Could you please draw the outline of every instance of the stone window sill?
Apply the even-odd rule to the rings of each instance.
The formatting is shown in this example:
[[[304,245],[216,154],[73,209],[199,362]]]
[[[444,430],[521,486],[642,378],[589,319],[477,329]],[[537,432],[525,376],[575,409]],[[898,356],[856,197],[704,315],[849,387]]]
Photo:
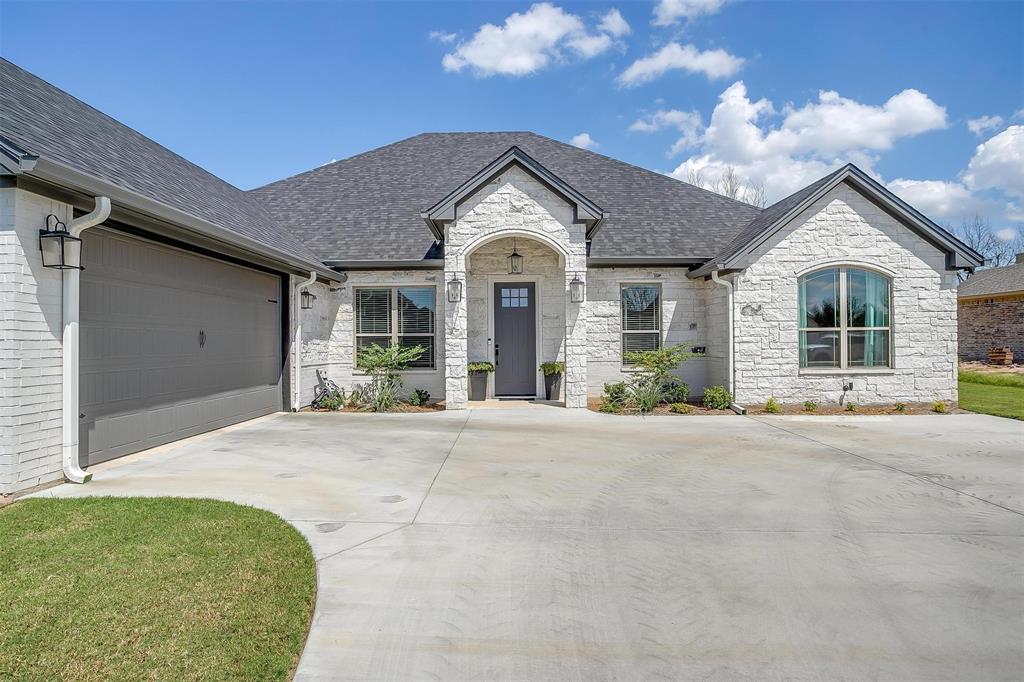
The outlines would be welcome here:
[[[864,368],[850,368],[846,369],[799,369],[799,376],[856,376],[865,375],[876,376],[895,375],[895,368],[868,369]]]

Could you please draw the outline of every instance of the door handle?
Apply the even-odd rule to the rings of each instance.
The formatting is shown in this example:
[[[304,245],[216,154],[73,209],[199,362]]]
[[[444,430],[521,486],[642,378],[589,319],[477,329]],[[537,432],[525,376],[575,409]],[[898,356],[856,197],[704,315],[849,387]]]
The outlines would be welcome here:
[[[500,349],[500,345],[499,344],[495,344],[495,364],[497,367]]]
[[[201,349],[205,347],[206,335],[204,330],[199,330],[199,336],[198,340],[199,342],[199,346]]]

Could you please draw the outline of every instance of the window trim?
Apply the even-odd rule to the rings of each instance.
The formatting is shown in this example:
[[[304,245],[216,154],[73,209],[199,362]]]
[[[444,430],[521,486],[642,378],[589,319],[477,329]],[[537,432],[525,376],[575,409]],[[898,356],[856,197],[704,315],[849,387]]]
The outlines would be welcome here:
[[[619,340],[620,344],[620,351],[618,355],[622,371],[631,372],[636,370],[636,365],[627,363],[624,357],[624,335],[629,334],[651,334],[656,333],[658,337],[658,349],[664,347],[663,312],[663,291],[662,282],[658,281],[639,280],[631,281],[619,281],[619,296],[618,303],[620,322]],[[648,286],[656,288],[658,292],[656,330],[626,330],[622,302],[623,289],[641,286]]]
[[[368,374],[357,367],[358,341],[359,337],[378,337],[389,336],[392,343],[397,343],[399,336],[415,336],[434,339],[434,348],[433,367],[416,367],[399,370],[404,374],[436,374],[441,368],[438,356],[438,321],[443,312],[439,308],[438,289],[437,285],[432,283],[404,283],[400,284],[386,283],[362,283],[352,288],[352,375],[365,376]],[[402,288],[416,288],[432,290],[434,299],[434,334],[400,334],[398,330],[398,318],[397,291]],[[389,325],[391,330],[388,334],[378,333],[358,333],[358,291],[369,289],[389,289],[391,297],[390,304],[391,308]]]
[[[797,301],[799,302],[803,283],[807,278],[817,273],[832,270],[839,270],[839,327],[809,327],[801,326],[803,320],[797,319],[797,346],[799,374],[843,375],[858,374],[892,374],[896,369],[896,362],[894,350],[894,275],[882,269],[861,263],[836,262],[824,264],[799,273],[797,280]],[[884,278],[887,282],[889,326],[853,327],[849,325],[848,312],[848,274],[850,270],[866,271]],[[848,335],[850,331],[888,331],[888,365],[871,367],[849,365],[849,340]],[[801,335],[806,332],[821,332],[834,331],[840,335],[839,352],[840,365],[836,367],[805,367],[800,364],[802,354]],[[796,310],[799,318],[799,303]]]

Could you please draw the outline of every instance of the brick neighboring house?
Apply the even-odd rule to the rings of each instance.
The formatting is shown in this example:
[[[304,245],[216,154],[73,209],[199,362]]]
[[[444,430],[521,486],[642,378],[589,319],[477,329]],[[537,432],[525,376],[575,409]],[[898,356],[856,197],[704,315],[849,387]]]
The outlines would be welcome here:
[[[961,360],[986,361],[989,347],[1011,347],[1016,364],[1024,362],[1024,253],[1017,254],[1015,264],[976,272],[958,288],[958,314],[959,356]]]

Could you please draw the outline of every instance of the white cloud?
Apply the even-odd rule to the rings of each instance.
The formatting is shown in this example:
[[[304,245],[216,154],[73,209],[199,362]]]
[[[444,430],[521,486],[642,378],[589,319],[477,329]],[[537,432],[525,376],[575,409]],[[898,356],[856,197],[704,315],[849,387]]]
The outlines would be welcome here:
[[[566,49],[584,59],[589,59],[609,49],[615,43],[606,33],[589,33],[581,19],[547,2],[533,4],[526,12],[513,14],[506,18],[503,25],[484,24],[468,42],[460,42],[453,51],[443,56],[442,65],[446,71],[459,72],[467,68],[482,77],[497,75],[524,76],[546,68],[553,62],[564,60]]]
[[[966,185],[975,190],[997,190],[1013,196],[1024,198],[1024,125],[1014,125],[979,145],[962,176]]]
[[[701,51],[692,45],[681,45],[672,41],[656,52],[633,62],[617,79],[620,84],[629,87],[648,82],[663,75],[669,71],[680,70],[692,73],[700,73],[712,80],[733,75],[741,68],[745,60],[720,49]]]
[[[598,26],[599,30],[612,36],[617,38],[627,35],[631,32],[631,27],[621,14],[618,9],[613,8],[603,16]]]
[[[727,0],[659,0],[654,10],[654,26],[666,26],[674,24],[682,19],[691,20],[701,15],[709,15],[718,12]]]
[[[1009,241],[1013,239],[1017,236],[1017,230],[1010,228],[1007,228],[1000,230],[995,233],[995,237],[1001,241]]]
[[[1012,114],[1011,118],[1014,120],[1020,120],[1024,119],[1024,108],[1022,108],[1017,110]]]
[[[457,34],[443,31],[432,31],[428,34],[430,39],[443,44],[448,44],[455,41],[457,37]]]
[[[635,132],[653,133],[667,129],[676,129],[681,135],[673,145],[669,152],[670,157],[695,146],[700,142],[701,136],[702,118],[698,111],[687,112],[673,109],[674,110],[660,110],[636,120],[629,126],[629,130]]]
[[[979,136],[991,129],[1001,127],[1004,121],[1002,117],[997,115],[993,116],[984,115],[979,118],[968,120],[967,125],[968,129],[974,134]]]
[[[976,213],[984,214],[1000,210],[998,204],[976,197],[962,182],[935,180],[916,180],[899,178],[886,183],[889,189],[930,218],[948,220]]]
[[[583,149],[592,149],[599,146],[597,142],[586,132],[582,132],[571,138],[570,143],[573,145]]]
[[[846,162],[853,162],[872,174],[877,152],[890,149],[896,140],[946,126],[946,111],[923,93],[910,89],[898,93],[881,105],[869,105],[845,98],[833,91],[821,91],[817,99],[798,108],[788,104],[779,114],[768,99],[750,100],[742,80],[723,91],[700,141],[700,153],[680,164],[672,174],[684,181],[691,172],[701,171],[712,182],[730,167],[749,184],[764,186],[769,201],[775,201],[803,187]],[[776,125],[771,125],[780,115],[782,120]]]

